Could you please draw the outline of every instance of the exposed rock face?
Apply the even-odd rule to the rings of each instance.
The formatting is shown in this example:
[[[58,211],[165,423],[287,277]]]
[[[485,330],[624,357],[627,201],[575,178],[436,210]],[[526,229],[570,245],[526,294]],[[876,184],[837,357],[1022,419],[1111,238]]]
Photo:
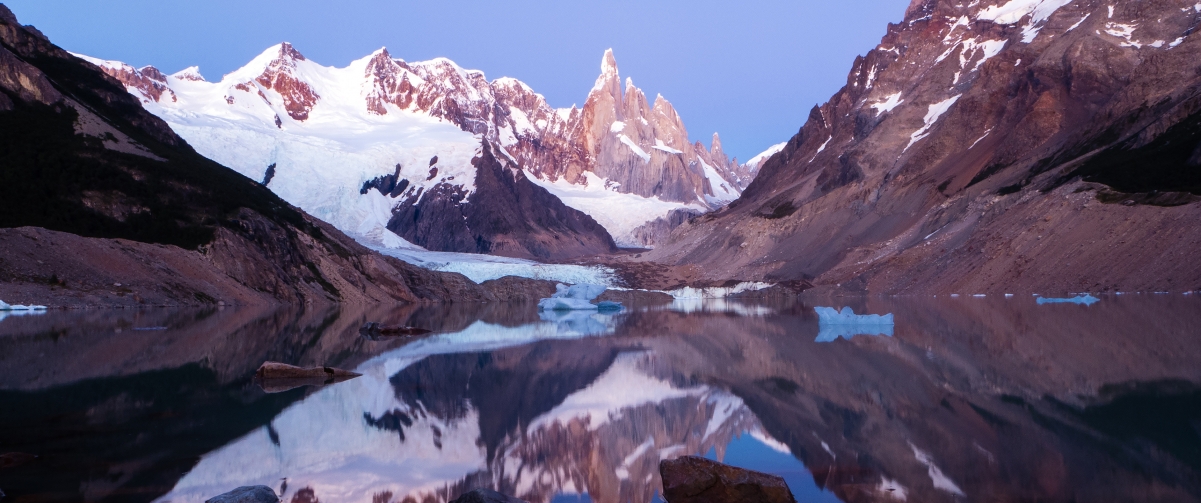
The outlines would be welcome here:
[[[754,176],[758,166],[744,166],[726,156],[715,133],[710,148],[689,141],[687,131],[672,105],[660,96],[650,105],[644,94],[627,80],[624,95],[612,51],[605,53],[600,76],[582,108],[555,109],[523,82],[508,77],[489,82],[482,72],[466,70],[446,59],[410,63],[394,58],[383,48],[343,69],[320,67],[285,43],[271,48],[218,83],[206,83],[194,67],[168,77],[150,67],[139,70],[119,62],[87,59],[115,77],[204,154],[258,181],[265,165],[277,164],[280,178],[270,187],[285,199],[348,232],[368,235],[383,231],[377,220],[388,221],[387,215],[365,217],[355,206],[372,205],[372,214],[389,211],[415,198],[433,206],[489,204],[496,198],[473,198],[471,151],[483,141],[490,144],[495,156],[506,158],[532,182],[539,202],[548,194],[593,217],[623,246],[652,245],[661,232],[636,228],[681,208],[700,213],[733,201]],[[464,226],[457,226],[452,237],[418,240],[436,250],[522,255],[544,245],[533,241],[487,251]],[[344,201],[330,202],[329,192],[385,180],[391,173],[396,183],[411,182],[382,201],[337,194]],[[579,256],[607,251],[603,236],[590,232],[569,237],[575,241],[601,243],[589,249],[570,250]],[[400,233],[409,237],[435,225],[427,211]],[[469,134],[451,141],[430,118],[437,119]],[[443,159],[427,177],[418,163],[429,157],[427,151]],[[573,227],[577,216],[555,210],[567,219],[550,226]],[[388,132],[345,139],[344,130]],[[488,206],[468,212],[499,213],[507,208]],[[609,196],[610,204],[597,205],[597,190]],[[208,121],[216,109],[227,112],[219,121]],[[496,234],[502,230],[472,228],[475,233]],[[551,259],[568,251],[534,257]],[[542,212],[539,221],[556,217]],[[539,205],[522,199],[531,209]]]
[[[1197,97],[1200,44],[1192,35],[1201,14],[1191,1],[1107,3],[1099,0],[987,1],[962,4],[931,0],[913,1],[902,24],[891,25],[879,46],[855,61],[846,85],[827,103],[814,108],[800,132],[778,154],[765,161],[758,177],[731,208],[684,225],[651,258],[700,265],[714,278],[810,279],[829,285],[884,292],[963,292],[1187,289],[1201,286],[1198,190],[1195,126],[1201,102]]]
[[[696,456],[683,456],[675,459],[662,460],[659,465],[663,483],[663,497],[669,503],[736,503],[752,501],[768,503],[795,503],[795,499],[784,480],[778,476],[734,467]]]
[[[240,487],[229,492],[213,497],[204,503],[277,503],[281,500],[270,487],[261,486],[248,486]]]
[[[497,492],[493,490],[485,488],[480,488],[464,493],[450,503],[528,503],[523,500]]]
[[[528,180],[525,172],[508,159],[498,159],[486,142],[480,155],[472,160],[476,168],[475,191],[469,194],[451,184],[438,184],[430,192],[410,195],[397,207],[387,225],[388,229],[410,242],[430,249],[493,254],[508,256],[558,259],[616,250],[616,245],[606,231],[589,216],[566,206],[557,198]],[[393,192],[404,189],[397,186]]]
[[[0,8],[0,78],[0,93],[10,105],[0,116],[0,226],[19,229],[0,229],[0,246],[6,250],[0,264],[0,288],[11,298],[46,298],[46,305],[113,305],[305,302],[383,302],[494,298],[489,292],[460,275],[435,273],[371,252],[329,225],[291,206],[263,186],[197,154],[159,118],[146,112],[118,81],[51,44],[35,30],[17,24],[10,11]]]

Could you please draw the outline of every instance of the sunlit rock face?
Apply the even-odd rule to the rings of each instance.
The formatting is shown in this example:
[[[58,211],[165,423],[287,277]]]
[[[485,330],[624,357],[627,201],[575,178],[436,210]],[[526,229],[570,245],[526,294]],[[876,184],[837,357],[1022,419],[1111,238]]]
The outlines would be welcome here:
[[[612,51],[605,52],[599,78],[580,108],[556,109],[526,84],[509,77],[488,81],[482,72],[464,69],[445,58],[408,63],[381,49],[342,68],[324,67],[308,59],[287,42],[271,47],[246,65],[214,82],[206,82],[195,67],[168,76],[153,67],[135,68],[123,63],[84,57],[115,78],[203,154],[265,183],[282,197],[348,232],[373,236],[390,229],[411,242],[436,250],[551,257],[612,251],[602,243],[588,242],[560,253],[529,253],[531,246],[480,249],[472,233],[515,225],[484,222],[426,239],[430,229],[440,224],[391,216],[394,210],[433,214],[432,206],[479,206],[463,213],[519,214],[519,222],[570,220],[561,209],[525,216],[520,210],[548,205],[543,199],[511,190],[522,204],[499,204],[504,200],[478,184],[476,162],[484,142],[518,182],[537,185],[537,192],[592,217],[623,246],[653,245],[662,234],[637,233],[636,228],[679,209],[703,213],[733,201],[754,177],[759,165],[742,165],[726,156],[715,132],[710,147],[690,142],[682,120],[669,102],[660,95],[652,103],[627,79],[624,95]],[[404,187],[395,193],[369,191],[366,184],[392,174]],[[587,229],[561,228],[538,222],[567,240],[598,234]],[[264,176],[269,165],[276,166],[271,177]]]
[[[1201,214],[1197,156],[1199,40],[1193,33],[1201,17],[1194,1],[1128,2],[1105,0],[913,0],[901,23],[891,24],[877,46],[848,64],[846,86],[796,121],[802,128],[777,154],[762,162],[761,173],[729,210],[684,225],[649,257],[653,260],[699,265],[713,278],[816,279],[817,284],[852,290],[914,293],[1165,290],[1191,289],[1201,282],[1197,259],[1198,226],[1191,225]]]

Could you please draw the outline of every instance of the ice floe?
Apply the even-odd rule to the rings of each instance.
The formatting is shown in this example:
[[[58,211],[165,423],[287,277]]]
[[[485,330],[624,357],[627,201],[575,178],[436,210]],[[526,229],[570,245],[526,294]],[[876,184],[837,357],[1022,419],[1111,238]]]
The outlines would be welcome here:
[[[892,313],[882,315],[870,314],[856,315],[850,307],[843,307],[841,311],[831,307],[814,307],[819,319],[819,334],[815,342],[832,342],[839,337],[849,340],[857,335],[881,335],[890,337],[893,335],[894,321]]]
[[[1101,300],[1088,294],[1087,294],[1069,298],[1057,298],[1039,297],[1036,301],[1038,305],[1058,303],[1070,303],[1088,306]]]
[[[620,303],[605,301],[593,305],[592,300],[604,293],[606,286],[593,284],[580,284],[568,286],[559,283],[556,287],[556,293],[548,298],[541,299],[538,304],[539,311],[570,311],[574,310],[605,311],[618,311],[623,308]]]
[[[10,305],[1,300],[0,301],[0,311],[33,311],[46,310],[48,307],[41,305]]]

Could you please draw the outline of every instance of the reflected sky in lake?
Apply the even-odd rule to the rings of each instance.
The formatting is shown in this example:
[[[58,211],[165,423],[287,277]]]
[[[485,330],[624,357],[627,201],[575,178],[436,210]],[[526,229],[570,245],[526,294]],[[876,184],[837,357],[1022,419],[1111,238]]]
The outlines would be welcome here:
[[[691,300],[663,306],[634,306],[622,313],[541,313],[532,305],[452,305],[291,310],[226,309],[58,312],[0,319],[0,454],[31,453],[0,464],[0,490],[16,501],[200,501],[242,485],[269,484],[292,502],[446,502],[473,488],[487,487],[531,501],[652,502],[660,491],[659,460],[697,454],[784,477],[800,501],[1118,500],[1125,501],[1201,501],[1201,299],[1190,296],[1105,296],[1092,305],[1040,304],[1033,298],[879,298],[746,302],[729,299]],[[340,383],[267,394],[249,378],[267,360],[355,369],[364,376]],[[829,305],[896,317],[888,332],[820,326],[813,307]],[[366,320],[433,329],[429,337],[369,340],[356,333]]]

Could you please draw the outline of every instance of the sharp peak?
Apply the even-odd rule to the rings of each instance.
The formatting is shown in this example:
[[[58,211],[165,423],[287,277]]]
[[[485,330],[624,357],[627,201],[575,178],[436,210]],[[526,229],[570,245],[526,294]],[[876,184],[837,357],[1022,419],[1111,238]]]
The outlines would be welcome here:
[[[276,46],[278,49],[278,55],[282,58],[294,59],[302,61],[306,60],[305,56],[298,51],[290,42],[284,41]]]
[[[603,54],[601,69],[602,73],[610,73],[617,74],[618,72],[617,64],[613,53],[613,49],[609,48]]]

